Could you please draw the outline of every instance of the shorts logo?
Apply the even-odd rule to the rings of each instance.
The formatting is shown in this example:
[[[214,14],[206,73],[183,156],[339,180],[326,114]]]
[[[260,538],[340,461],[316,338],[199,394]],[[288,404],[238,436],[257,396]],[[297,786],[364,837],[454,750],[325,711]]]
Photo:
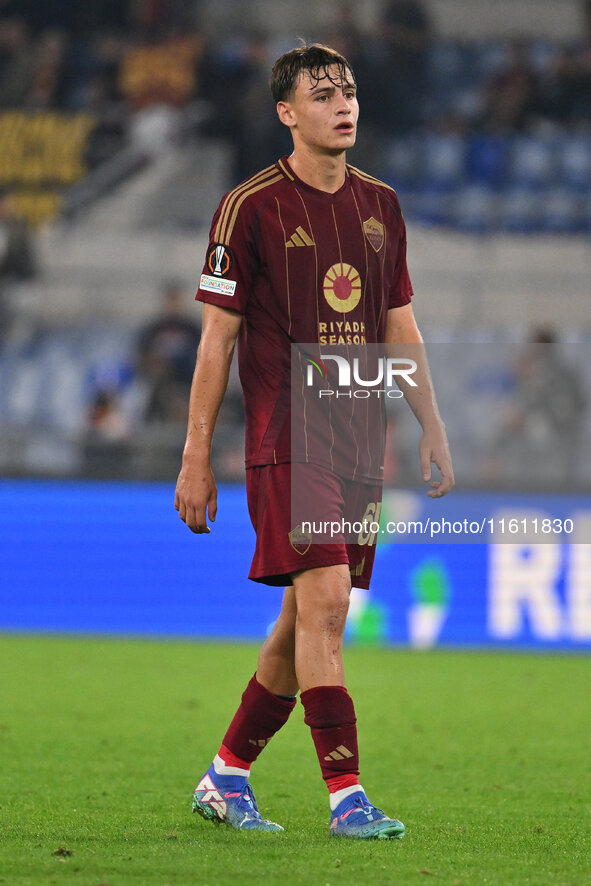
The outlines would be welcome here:
[[[233,263],[232,255],[229,249],[223,245],[218,244],[211,247],[207,255],[207,265],[212,274],[219,277],[225,277],[229,272]]]
[[[199,289],[225,296],[233,296],[237,285],[236,281],[228,280],[224,280],[218,277],[213,277],[202,273],[200,280]]]
[[[366,558],[364,557],[357,566],[353,568],[350,568],[350,573],[352,578],[357,577],[362,577],[365,567],[365,562]]]
[[[379,253],[384,243],[384,226],[374,218],[371,217],[363,223],[363,227],[365,235],[370,244],[375,251]]]
[[[302,556],[306,554],[310,547],[312,541],[311,534],[302,531],[301,525],[299,525],[290,531],[289,536],[290,544],[295,551]]]
[[[360,301],[362,291],[360,273],[348,263],[336,263],[330,267],[325,276],[323,283],[323,292],[326,299],[331,308],[340,313],[347,313],[354,309]]]

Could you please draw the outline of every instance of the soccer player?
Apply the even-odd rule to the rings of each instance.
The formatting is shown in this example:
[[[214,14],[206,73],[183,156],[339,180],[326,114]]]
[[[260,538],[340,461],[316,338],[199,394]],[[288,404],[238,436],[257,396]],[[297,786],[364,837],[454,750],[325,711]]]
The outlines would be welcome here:
[[[225,196],[215,214],[197,298],[204,302],[203,330],[190,397],[190,419],[174,504],[181,518],[194,533],[209,533],[217,511],[217,491],[210,465],[212,437],[237,338],[246,416],[246,485],[249,510],[256,534],[256,547],[249,578],[285,589],[280,614],[260,653],[257,667],[211,766],[198,783],[193,800],[193,811],[238,829],[277,831],[282,827],[261,817],[249,781],[251,765],[293,711],[298,690],[329,792],[332,835],[357,838],[399,838],[405,833],[403,823],[386,815],[369,801],[360,782],[355,709],[345,686],[342,645],[351,585],[368,588],[376,545],[353,543],[309,544],[291,523],[290,350],[291,342],[343,343],[421,343],[411,306],[411,286],[407,270],[405,227],[396,195],[391,188],[346,163],[346,150],[355,143],[358,111],[354,73],[346,59],[328,47],[312,43],[288,51],[273,66],[271,87],[280,121],[292,131],[294,152],[245,181]],[[445,427],[440,419],[427,369],[419,367],[420,385],[407,391],[407,398],[423,429],[420,447],[422,473],[433,498],[446,494],[454,483]],[[324,465],[314,465],[319,490],[332,509],[343,514],[353,496],[364,514],[381,500],[381,480],[370,471],[361,472],[359,483],[348,483]],[[432,462],[440,469],[440,480],[431,479]]]

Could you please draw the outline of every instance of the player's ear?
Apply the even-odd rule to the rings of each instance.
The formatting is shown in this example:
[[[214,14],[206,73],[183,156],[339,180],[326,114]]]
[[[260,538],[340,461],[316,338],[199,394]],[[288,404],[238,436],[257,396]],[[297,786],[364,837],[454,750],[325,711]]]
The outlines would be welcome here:
[[[281,123],[291,128],[295,125],[294,111],[290,103],[285,101],[281,101],[277,103],[277,112]]]

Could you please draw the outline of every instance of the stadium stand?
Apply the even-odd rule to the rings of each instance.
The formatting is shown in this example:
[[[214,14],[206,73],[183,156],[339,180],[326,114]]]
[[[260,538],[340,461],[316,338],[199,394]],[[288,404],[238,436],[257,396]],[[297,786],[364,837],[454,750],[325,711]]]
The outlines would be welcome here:
[[[184,433],[181,421],[148,428],[142,419],[144,391],[133,361],[138,331],[154,311],[161,280],[176,275],[192,290],[201,265],[209,220],[221,194],[238,180],[275,159],[286,146],[266,90],[269,64],[305,23],[307,36],[333,41],[348,51],[361,79],[389,72],[387,29],[396,23],[387,3],[369,3],[366,27],[359,11],[317,8],[305,22],[293,3],[286,18],[284,4],[257,2],[246,24],[239,3],[72,3],[63,1],[52,14],[45,5],[32,1],[3,4],[0,14],[0,188],[12,211],[29,223],[38,258],[36,277],[0,280],[3,326],[0,336],[0,468],[5,474],[108,474],[110,462],[89,458],[89,425],[110,426],[103,414],[122,414],[132,431],[126,470],[129,476],[173,478]],[[588,3],[586,25],[570,40],[554,40],[530,23],[526,34],[478,36],[438,35],[435,5],[424,4],[421,88],[409,96],[414,111],[396,124],[396,108],[370,108],[352,161],[389,182],[398,191],[409,227],[411,274],[418,294],[416,313],[428,339],[458,346],[475,341],[490,347],[493,364],[498,341],[527,342],[533,322],[551,322],[562,342],[590,340],[591,332],[586,306],[590,268],[588,237],[591,232],[591,88]],[[495,438],[492,416],[509,394],[501,385],[466,384],[464,413],[458,412],[457,384],[443,369],[437,374],[451,379],[445,399],[457,447],[465,449],[459,480],[469,486],[482,482],[482,460],[475,455]],[[234,399],[220,425],[218,467],[221,478],[241,479],[240,415]],[[588,386],[591,377],[585,348],[571,354]],[[409,454],[415,438],[401,418],[397,440]]]

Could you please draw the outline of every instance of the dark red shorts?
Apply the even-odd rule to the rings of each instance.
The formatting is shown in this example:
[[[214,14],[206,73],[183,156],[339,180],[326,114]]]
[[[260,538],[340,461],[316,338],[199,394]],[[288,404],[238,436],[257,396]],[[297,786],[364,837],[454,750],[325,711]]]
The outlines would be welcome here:
[[[256,547],[249,575],[249,579],[274,586],[292,585],[292,574],[307,569],[335,565],[348,564],[351,574],[352,586],[368,589],[374,562],[376,534],[369,525],[377,514],[378,521],[383,485],[345,481],[327,469],[314,465],[278,464],[246,469],[247,500],[251,520],[256,533]],[[342,533],[338,528],[339,524],[345,528]]]

